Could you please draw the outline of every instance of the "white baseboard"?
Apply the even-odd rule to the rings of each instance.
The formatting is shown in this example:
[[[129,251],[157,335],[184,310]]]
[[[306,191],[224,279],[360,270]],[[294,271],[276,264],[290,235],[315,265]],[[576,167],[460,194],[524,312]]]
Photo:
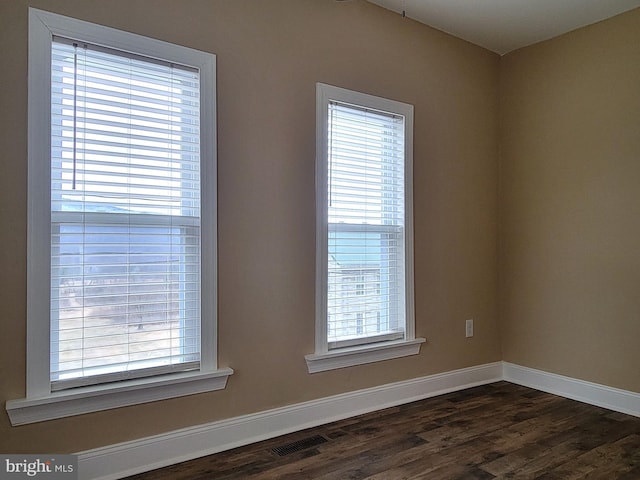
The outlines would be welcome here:
[[[640,394],[504,362],[496,362],[356,391],[174,431],[155,436],[95,449],[79,453],[79,476],[81,480],[113,480],[256,442],[365,413],[502,380],[635,416],[640,417]]]
[[[502,376],[502,362],[497,362],[394,383],[329,397],[179,430],[137,440],[95,449],[79,453],[79,476],[81,480],[113,480],[241,446],[357,415],[501,380]]]
[[[586,381],[521,366],[503,361],[503,380],[510,382],[586,403],[619,412],[640,417],[640,394]]]

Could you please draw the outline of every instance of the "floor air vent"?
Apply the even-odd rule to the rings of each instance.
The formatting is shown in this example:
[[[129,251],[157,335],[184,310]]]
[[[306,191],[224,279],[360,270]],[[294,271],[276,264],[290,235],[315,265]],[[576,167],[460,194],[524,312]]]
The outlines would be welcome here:
[[[280,456],[283,456],[299,451],[322,444],[327,442],[327,439],[320,435],[317,435],[299,440],[288,444],[273,448],[272,451]]]

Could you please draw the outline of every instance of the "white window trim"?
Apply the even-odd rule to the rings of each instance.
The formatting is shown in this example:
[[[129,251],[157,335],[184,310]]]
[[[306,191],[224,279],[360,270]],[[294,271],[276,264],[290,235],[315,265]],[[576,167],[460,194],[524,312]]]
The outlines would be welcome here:
[[[313,373],[419,354],[421,345],[427,339],[415,337],[414,281],[413,254],[413,109],[412,105],[325,84],[318,82],[316,100],[316,294],[315,353],[305,356],[309,373]],[[362,345],[339,348],[329,350],[327,338],[327,275],[326,266],[328,261],[326,244],[328,232],[327,164],[328,140],[328,107],[330,100],[335,100],[385,111],[405,115],[405,269],[406,283],[405,287],[406,313],[405,338],[401,340],[384,341]]]
[[[352,347],[348,347],[332,350],[328,352],[320,354],[311,354],[305,356],[307,363],[309,373],[314,373],[352,366],[359,365],[419,354],[422,343],[426,342],[426,338],[417,338],[412,340],[402,340],[388,341]]]
[[[38,398],[30,398],[7,401],[6,407],[12,426],[21,425],[110,409],[217,390],[224,389],[228,378],[234,371],[229,368],[222,368],[209,373],[197,372],[181,373],[94,386],[76,388],[57,392]]]
[[[47,12],[29,8],[28,140],[28,185],[27,360],[26,398],[7,401],[6,408],[12,424],[29,423],[209,391],[224,389],[233,369],[217,367],[217,295],[216,274],[217,270],[216,143],[216,76],[215,55]],[[202,221],[201,239],[202,249],[201,270],[202,310],[201,327],[201,363],[199,371],[164,375],[52,393],[49,375],[49,297],[50,272],[43,274],[42,265],[49,265],[50,243],[50,148],[51,43],[53,34],[198,68],[201,75],[201,156],[201,183]]]

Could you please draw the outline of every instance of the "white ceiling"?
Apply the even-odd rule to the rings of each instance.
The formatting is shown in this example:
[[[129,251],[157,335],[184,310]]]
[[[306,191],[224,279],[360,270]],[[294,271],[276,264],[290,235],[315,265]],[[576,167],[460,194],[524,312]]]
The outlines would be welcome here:
[[[502,55],[516,49],[554,37],[583,26],[588,25],[640,6],[640,0],[367,0],[373,3],[398,13],[406,12],[406,16],[425,24],[491,50]]]

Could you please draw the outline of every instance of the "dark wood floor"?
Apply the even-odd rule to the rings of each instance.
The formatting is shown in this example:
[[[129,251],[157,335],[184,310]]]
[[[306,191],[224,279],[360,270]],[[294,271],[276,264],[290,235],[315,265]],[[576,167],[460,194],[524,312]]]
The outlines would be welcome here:
[[[132,477],[136,480],[187,479],[191,480],[298,479],[328,480],[363,479],[373,480],[428,479],[444,480],[525,479],[555,480],[559,479],[640,480],[640,418],[624,415],[504,382],[500,382],[368,414],[194,460]],[[271,449],[320,435],[323,443],[280,456]]]

